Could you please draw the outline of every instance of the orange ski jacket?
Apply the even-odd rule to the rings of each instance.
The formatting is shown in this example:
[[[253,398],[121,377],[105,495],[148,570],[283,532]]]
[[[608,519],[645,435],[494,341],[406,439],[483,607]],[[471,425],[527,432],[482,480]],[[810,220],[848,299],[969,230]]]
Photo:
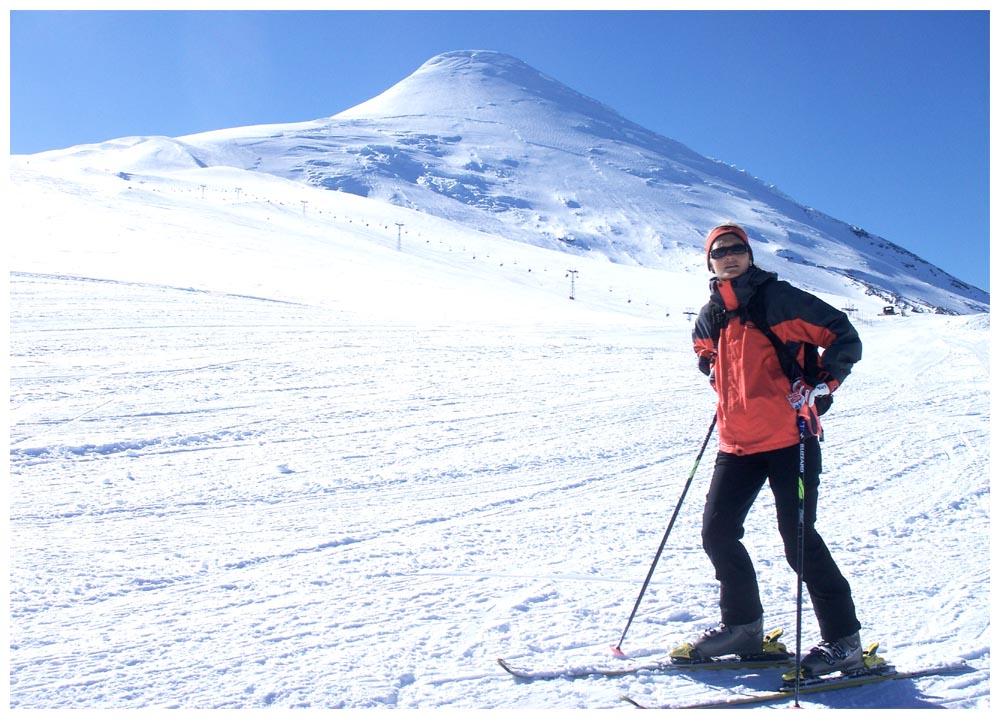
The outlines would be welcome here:
[[[763,307],[752,314],[762,318],[803,367],[807,367],[806,356],[810,345],[824,349],[818,356],[818,364],[804,380],[811,385],[826,381],[832,392],[845,380],[862,354],[861,339],[846,314],[809,293],[777,279],[777,275],[752,266],[747,273],[727,282],[714,278],[710,281],[711,298],[700,312],[692,334],[700,369],[714,379],[712,385],[717,393],[717,421],[721,451],[738,455],[751,454],[789,447],[798,443],[797,413],[788,400],[792,381],[783,369],[774,346],[765,334],[754,325],[750,311],[750,302],[763,300]]]

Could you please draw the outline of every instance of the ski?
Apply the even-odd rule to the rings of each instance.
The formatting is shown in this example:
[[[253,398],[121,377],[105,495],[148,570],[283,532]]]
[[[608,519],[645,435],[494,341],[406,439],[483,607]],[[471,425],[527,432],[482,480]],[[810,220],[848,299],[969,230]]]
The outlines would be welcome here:
[[[768,658],[746,660],[742,659],[714,659],[709,661],[685,663],[678,663],[667,658],[615,667],[594,665],[545,669],[534,669],[517,666],[502,658],[497,659],[498,664],[512,676],[523,680],[570,679],[597,676],[615,677],[648,672],[653,673],[658,672],[696,670],[745,670],[763,668],[788,667],[793,665],[791,658]]]
[[[498,664],[511,675],[522,680],[571,679],[592,676],[616,677],[646,672],[657,672],[710,669],[715,670],[723,669],[742,670],[777,667],[787,667],[793,664],[793,657],[778,640],[783,633],[783,629],[775,629],[765,636],[761,652],[755,655],[719,657],[703,660],[692,660],[688,658],[692,647],[688,644],[682,645],[666,656],[643,663],[632,662],[626,665],[611,666],[589,665],[572,667],[566,666],[549,669],[536,669],[520,667],[503,658],[497,659]]]
[[[856,675],[843,675],[801,680],[798,691],[799,695],[824,692],[893,680],[915,678],[957,672],[970,669],[964,661],[932,667],[905,671],[896,670],[892,665],[883,665],[874,670]],[[746,694],[687,704],[646,705],[626,695],[622,695],[621,699],[639,708],[648,709],[678,709],[723,708],[740,705],[761,704],[793,698],[795,690],[794,683],[784,685],[775,691]]]

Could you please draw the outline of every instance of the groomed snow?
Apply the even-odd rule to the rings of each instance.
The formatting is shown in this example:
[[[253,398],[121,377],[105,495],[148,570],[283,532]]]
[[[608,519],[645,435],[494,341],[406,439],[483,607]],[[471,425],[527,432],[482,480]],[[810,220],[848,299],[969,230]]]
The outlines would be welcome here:
[[[689,472],[713,413],[713,396],[691,353],[689,315],[705,301],[707,276],[649,270],[566,256],[389,206],[247,172],[213,169],[124,178],[98,172],[39,173],[26,158],[12,158],[10,196],[10,706],[21,710],[214,708],[581,709],[624,707],[620,693],[654,703],[694,701],[772,686],[776,672],[651,675],[519,683],[495,665],[497,656],[542,666],[608,663]],[[989,316],[878,316],[876,303],[863,297],[827,298],[853,306],[865,353],[828,415],[819,528],[853,585],[866,642],[881,641],[881,652],[903,669],[965,659],[969,672],[803,697],[806,708],[990,708]],[[717,621],[717,589],[699,538],[700,511],[715,448],[712,440],[623,649],[638,658],[661,654]],[[766,490],[751,513],[746,541],[759,569],[769,627],[783,627],[794,644],[795,581],[783,559]],[[804,643],[817,639],[812,611],[805,612]]]

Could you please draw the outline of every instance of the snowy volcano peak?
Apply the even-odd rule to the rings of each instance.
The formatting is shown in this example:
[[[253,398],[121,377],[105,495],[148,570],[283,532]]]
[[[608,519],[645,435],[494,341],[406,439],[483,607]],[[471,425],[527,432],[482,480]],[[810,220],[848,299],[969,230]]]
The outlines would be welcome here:
[[[609,115],[625,122],[616,112],[598,102],[541,73],[517,58],[496,51],[469,50],[443,53],[430,59],[409,76],[374,98],[337,115],[336,119],[382,118],[421,115],[487,119],[484,115],[504,116],[525,102],[529,112],[569,113],[584,117]]]
[[[722,220],[735,220],[746,228],[754,244],[757,264],[808,290],[833,297],[865,300],[924,311],[964,314],[989,312],[989,293],[962,282],[892,242],[802,204],[745,171],[695,151],[624,118],[621,114],[504,53],[484,50],[463,50],[436,55],[379,95],[339,114],[301,122],[223,129],[176,138],[137,138],[47,154],[47,159],[91,166],[120,175],[231,167],[271,175],[325,190],[343,192],[449,220],[467,229],[573,255],[598,258],[622,265],[639,265],[702,278],[706,273],[703,244],[706,232]]]

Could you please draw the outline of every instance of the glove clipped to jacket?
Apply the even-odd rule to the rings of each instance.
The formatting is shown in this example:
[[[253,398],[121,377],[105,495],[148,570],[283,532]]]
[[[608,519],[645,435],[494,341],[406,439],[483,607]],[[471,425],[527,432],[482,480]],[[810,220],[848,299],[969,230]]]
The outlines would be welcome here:
[[[837,385],[836,381],[831,380],[832,386],[826,382],[821,382],[814,386],[810,386],[801,379],[797,379],[792,385],[792,390],[788,397],[788,401],[794,409],[799,410],[805,405],[816,408],[818,399],[826,397],[828,401],[821,401],[817,410],[819,414],[824,414],[832,401],[832,393]]]
[[[811,386],[800,378],[793,383],[791,392],[787,397],[789,402],[801,418],[805,420],[805,428],[808,435],[822,438],[823,431],[819,417],[828,411],[833,401],[832,393],[839,385],[836,380],[831,379]]]

